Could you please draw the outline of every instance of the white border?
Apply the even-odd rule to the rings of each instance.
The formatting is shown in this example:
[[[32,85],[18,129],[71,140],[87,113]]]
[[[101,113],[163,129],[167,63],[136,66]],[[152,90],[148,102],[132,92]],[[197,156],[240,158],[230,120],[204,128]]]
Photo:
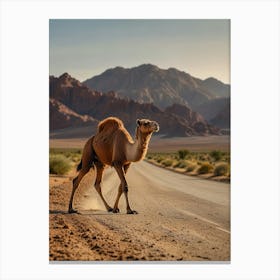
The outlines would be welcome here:
[[[1,256],[0,270],[1,279],[93,279],[173,279],[279,279],[279,162],[279,1],[119,1],[1,1],[1,153]],[[48,261],[48,117],[48,18],[222,18],[231,19],[232,127],[232,250],[231,264],[138,265],[50,265]]]

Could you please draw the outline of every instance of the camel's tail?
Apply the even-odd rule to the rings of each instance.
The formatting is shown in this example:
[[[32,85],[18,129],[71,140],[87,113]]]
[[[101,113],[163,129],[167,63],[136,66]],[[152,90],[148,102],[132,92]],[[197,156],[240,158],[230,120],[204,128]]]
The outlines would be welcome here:
[[[99,161],[97,156],[93,148],[92,143],[94,136],[92,136],[86,143],[83,150],[82,158],[76,169],[78,171],[79,171],[82,169],[84,163],[88,169],[91,167],[93,167],[95,162]]]

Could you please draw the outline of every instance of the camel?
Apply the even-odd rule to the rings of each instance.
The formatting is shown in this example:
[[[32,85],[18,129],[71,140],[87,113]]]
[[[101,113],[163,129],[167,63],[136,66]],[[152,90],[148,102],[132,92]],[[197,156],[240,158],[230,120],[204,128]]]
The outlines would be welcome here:
[[[128,185],[125,176],[132,162],[137,162],[143,159],[147,152],[149,142],[153,132],[159,131],[159,126],[157,122],[146,119],[137,119],[136,124],[137,124],[136,131],[135,140],[133,140],[130,134],[125,128],[123,123],[120,119],[113,117],[109,117],[99,123],[96,135],[88,139],[84,147],[81,161],[77,167],[78,175],[73,180],[73,186],[69,204],[68,213],[77,213],[77,210],[73,209],[72,203],[75,192],[79,185],[83,177],[87,174],[91,167],[95,166],[96,172],[95,188],[102,200],[108,212],[118,213],[119,211],[118,205],[120,197],[124,193],[126,201],[126,206],[127,214],[137,214],[137,211],[131,209],[129,204],[128,195]],[[114,167],[121,181],[118,190],[118,192],[115,203],[113,208],[108,205],[101,192],[101,184],[103,172],[106,166],[110,166]]]

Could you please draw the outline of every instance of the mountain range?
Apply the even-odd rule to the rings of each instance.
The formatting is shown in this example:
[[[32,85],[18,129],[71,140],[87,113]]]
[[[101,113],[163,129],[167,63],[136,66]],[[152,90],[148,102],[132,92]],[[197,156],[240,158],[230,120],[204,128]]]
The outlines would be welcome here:
[[[174,104],[188,105],[191,108],[198,108],[201,104],[205,104],[210,101],[219,98],[229,98],[230,94],[230,86],[212,77],[204,80],[196,78],[182,71],[172,68],[165,70],[151,64],[144,64],[137,67],[131,68],[116,67],[108,70],[97,76],[91,78],[84,81],[83,84],[94,90],[105,92],[114,91],[121,97],[127,97],[140,103],[152,103],[156,106],[162,109]]]
[[[189,104],[203,104],[208,100],[217,98],[214,93],[203,88],[207,82],[200,80],[201,87],[196,92],[200,92],[200,97],[186,98],[186,94],[177,95],[178,102],[167,102],[166,100],[175,100],[175,92],[169,94],[162,92],[160,97],[156,99],[156,94],[147,87],[147,91],[152,99],[147,100],[144,94],[140,95],[144,99],[139,99],[136,91],[133,91],[130,96],[123,95],[123,92],[113,88],[119,83],[120,76],[111,75],[113,70],[129,72],[129,70],[122,68],[105,71],[103,74],[107,72],[106,77],[110,76],[111,85],[101,91],[99,86],[93,89],[89,87],[89,81],[82,83],[65,73],[59,77],[49,76],[50,106],[50,131],[53,132],[62,129],[80,129],[81,127],[90,128],[82,130],[85,135],[79,135],[85,137],[95,133],[94,129],[98,121],[110,116],[115,116],[121,118],[130,132],[135,131],[135,122],[137,118],[147,118],[155,120],[159,122],[161,128],[159,132],[167,137],[182,136],[203,135],[220,134],[219,129],[208,123],[202,115],[194,111]],[[133,84],[137,83],[139,88],[142,83],[150,84],[152,88],[159,88],[155,85],[161,81],[160,80],[164,82],[164,78],[160,78],[161,69],[157,68],[159,76],[152,78],[153,82],[148,82],[150,75],[154,76],[155,67],[151,65],[144,65],[140,67],[137,81],[136,76],[127,84],[128,90]],[[177,73],[178,70],[172,68],[164,71]],[[153,70],[148,76],[144,75],[145,70]],[[192,83],[192,77],[186,73],[190,83]],[[195,85],[193,85],[193,94],[195,94]],[[221,90],[217,95],[225,94]],[[158,106],[156,100],[162,101]],[[195,101],[201,98],[200,103]],[[185,76],[184,71],[180,75]],[[123,88],[126,83],[122,82]],[[213,81],[210,82],[214,88]],[[93,83],[90,87],[94,87]],[[100,85],[101,80],[99,76]]]

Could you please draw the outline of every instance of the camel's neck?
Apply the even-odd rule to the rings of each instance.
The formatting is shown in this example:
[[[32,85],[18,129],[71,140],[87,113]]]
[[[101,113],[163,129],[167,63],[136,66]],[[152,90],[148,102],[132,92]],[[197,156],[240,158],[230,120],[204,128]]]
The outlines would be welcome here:
[[[130,143],[127,147],[127,160],[131,162],[136,162],[142,160],[145,156],[147,152],[149,142],[151,138],[152,133],[146,134],[141,133],[139,128],[137,128],[136,131],[136,135],[134,143]]]

